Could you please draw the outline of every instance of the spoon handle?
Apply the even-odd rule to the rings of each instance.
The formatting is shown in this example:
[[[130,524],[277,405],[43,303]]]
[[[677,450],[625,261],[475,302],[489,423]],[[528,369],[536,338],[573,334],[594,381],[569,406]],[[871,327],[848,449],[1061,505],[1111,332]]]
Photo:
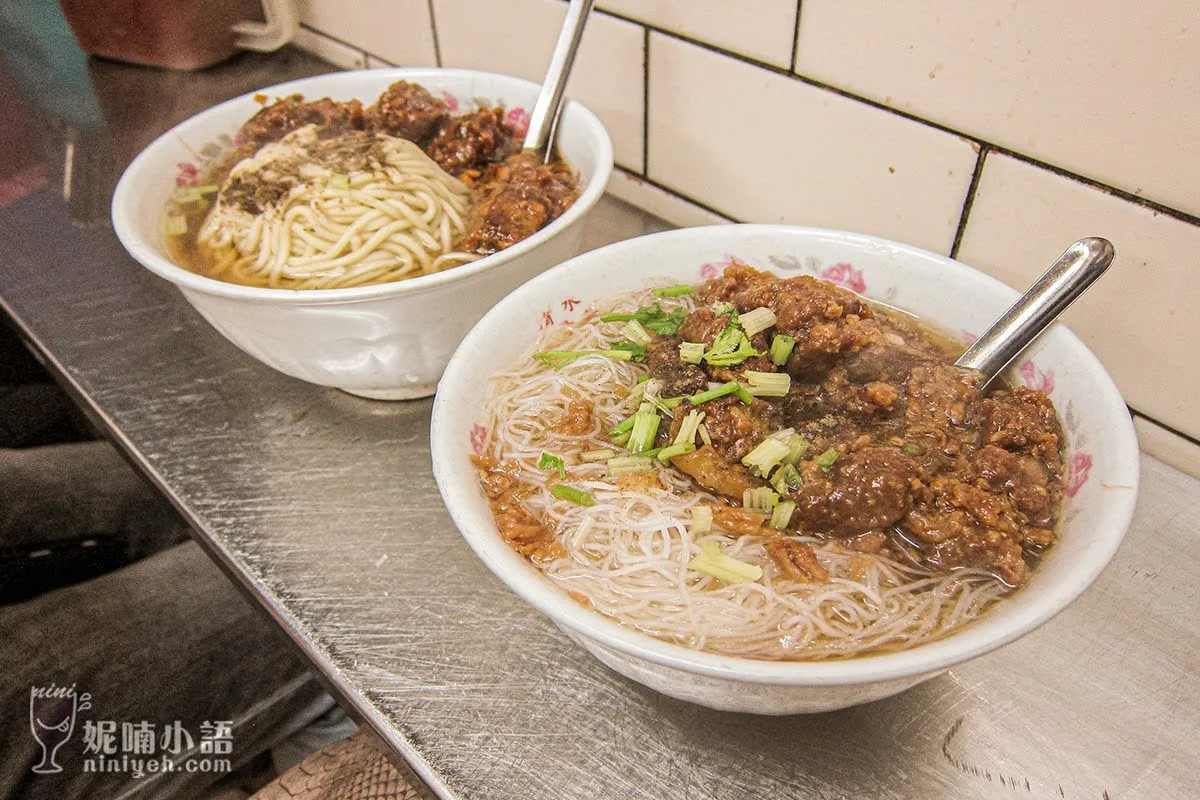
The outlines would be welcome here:
[[[565,18],[556,43],[544,81],[531,114],[529,126],[523,145],[524,150],[537,150],[546,149],[547,159],[552,148],[551,132],[560,111],[566,83],[581,40],[585,24],[594,4],[594,0],[570,0]]]
[[[1009,309],[970,346],[956,362],[956,366],[977,370],[984,374],[983,386],[991,381],[1080,295],[1109,268],[1114,256],[1112,243],[1102,238],[1090,237],[1074,242],[1059,258]]]

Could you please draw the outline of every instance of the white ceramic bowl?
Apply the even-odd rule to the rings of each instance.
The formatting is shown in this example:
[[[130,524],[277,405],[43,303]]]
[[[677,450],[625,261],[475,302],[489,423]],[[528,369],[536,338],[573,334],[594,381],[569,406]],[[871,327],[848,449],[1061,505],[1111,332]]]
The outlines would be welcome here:
[[[652,638],[582,607],[508,547],[499,534],[469,458],[475,442],[482,441],[483,403],[489,375],[515,362],[536,338],[544,309],[558,323],[579,318],[592,300],[647,286],[651,278],[666,278],[671,283],[696,283],[719,272],[731,257],[780,274],[815,274],[870,297],[914,312],[950,331],[977,335],[1018,296],[1013,289],[956,261],[908,246],[858,234],[783,226],[733,225],[673,231],[626,241],[584,254],[530,281],[495,306],[466,337],[450,362],[438,390],[432,421],[433,470],[452,518],[471,547],[501,580],[614,670],[668,695],[719,709],[768,714],[825,711],[886,697],[1028,633],[1062,610],[1095,579],[1116,551],[1133,513],[1138,479],[1138,449],[1129,414],[1115,386],[1096,359],[1071,332],[1057,325],[1020,358],[1011,378],[1050,392],[1067,433],[1067,492],[1060,540],[1048,551],[1028,585],[964,629],[944,639],[903,652],[833,662],[765,662],[699,652]]]
[[[464,334],[496,301],[529,278],[579,252],[585,216],[603,194],[612,168],[612,148],[607,132],[596,116],[575,101],[564,107],[558,131],[558,149],[581,177],[581,195],[569,210],[546,228],[508,249],[445,272],[382,285],[328,290],[292,290],[246,287],[206,278],[175,265],[165,247],[164,208],[181,172],[197,168],[229,148],[240,125],[260,109],[254,94],[276,97],[300,92],[308,99],[360,100],[367,106],[390,84],[401,79],[419,83],[436,96],[449,95],[465,111],[476,98],[508,107],[510,115],[522,115],[535,101],[539,85],[517,78],[469,70],[414,68],[334,73],[281,84],[222,103],[178,125],[148,146],[127,168],[113,196],[112,215],[116,233],[129,253],[146,268],[175,284],[194,307],[231,342],[273,368],[303,380],[378,399],[401,399],[431,395],[449,357]]]

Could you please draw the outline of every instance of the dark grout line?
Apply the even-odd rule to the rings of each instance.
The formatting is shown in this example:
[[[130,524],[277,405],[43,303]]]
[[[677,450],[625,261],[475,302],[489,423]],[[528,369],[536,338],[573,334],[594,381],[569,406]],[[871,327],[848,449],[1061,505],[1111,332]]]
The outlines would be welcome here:
[[[987,145],[981,145],[978,152],[976,164],[970,181],[967,190],[961,215],[949,255],[950,258],[956,258],[962,242],[973,206],[984,167],[984,163],[991,148]]]
[[[641,182],[675,197],[732,223],[737,223],[741,221],[725,213],[721,211],[665,185],[619,164],[613,165],[634,180]]]
[[[1169,425],[1164,423],[1157,419],[1142,412],[1131,406],[1126,407],[1136,416],[1140,417],[1153,424],[1179,437],[1189,443],[1200,447],[1200,440]]]
[[[436,20],[436,16],[434,6],[434,0],[427,0],[427,4],[429,12],[436,65],[440,68],[444,66],[440,46],[440,40]]]
[[[643,133],[642,166],[641,175],[646,178],[649,173],[649,136],[650,92],[650,30],[643,25]]]
[[[649,24],[639,23],[649,30],[665,36],[770,72],[841,96],[973,143],[992,152],[1009,156],[1057,175],[1099,190],[1129,202],[1181,221],[1200,226],[1200,216],[1188,213],[1078,174],[1028,155],[1023,154],[988,140],[857,94],[753,58]],[[612,16],[632,22],[637,21],[609,12]]]
[[[797,63],[799,35],[799,28],[802,10],[803,0],[797,0],[796,11],[793,28],[793,34],[791,54],[789,65],[789,69],[794,71]]]

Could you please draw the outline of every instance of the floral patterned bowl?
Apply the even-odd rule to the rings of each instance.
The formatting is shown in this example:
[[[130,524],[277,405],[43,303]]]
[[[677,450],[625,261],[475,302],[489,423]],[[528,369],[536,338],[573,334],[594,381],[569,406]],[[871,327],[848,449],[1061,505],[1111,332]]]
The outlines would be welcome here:
[[[1060,540],[1046,553],[1028,585],[961,630],[941,640],[901,652],[831,662],[767,662],[703,653],[651,638],[583,607],[546,579],[501,539],[469,457],[486,442],[483,406],[489,375],[519,358],[543,327],[578,319],[595,299],[643,288],[653,279],[693,283],[713,276],[735,260],[784,275],[808,273],[914,313],[965,338],[980,332],[1015,300],[1018,292],[989,277],[943,256],[870,236],[818,229],[762,225],[731,225],[679,230],[626,241],[582,255],[530,281],[495,306],[466,337],[450,361],[439,388],[432,419],[432,462],[441,493],[459,530],[484,563],[513,590],[614,670],[668,695],[719,709],[768,714],[826,711],[886,697],[1028,633],[1065,608],[1099,575],[1120,544],[1134,510],[1138,480],[1138,447],[1127,408],[1109,376],[1088,349],[1068,329],[1055,325],[1028,350],[1007,377],[1050,393],[1066,428],[1068,475]]]
[[[168,199],[177,186],[195,184],[207,163],[228,151],[241,124],[260,109],[258,98],[301,93],[308,99],[362,100],[365,107],[396,80],[415,81],[463,112],[476,102],[507,107],[507,124],[522,136],[540,86],[518,78],[467,70],[424,68],[337,72],[278,85],[222,103],[178,125],[148,146],[127,168],[114,194],[112,213],[115,231],[128,252],[146,268],[176,285],[195,309],[234,344],[273,368],[303,380],[378,399],[401,399],[431,395],[450,355],[467,330],[499,299],[532,276],[578,253],[583,236],[582,220],[603,194],[612,168],[612,144],[602,123],[582,105],[571,101],[563,109],[556,142],[565,159],[580,175],[581,195],[566,213],[542,230],[506,250],[446,271],[381,285],[337,289],[291,290],[240,286],[201,276],[175,264],[166,248],[163,221]]]

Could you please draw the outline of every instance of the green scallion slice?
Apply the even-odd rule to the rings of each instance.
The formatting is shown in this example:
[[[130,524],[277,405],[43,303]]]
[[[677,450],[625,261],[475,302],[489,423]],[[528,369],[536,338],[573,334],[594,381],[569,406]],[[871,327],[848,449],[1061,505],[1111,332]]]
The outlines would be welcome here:
[[[586,491],[570,486],[563,484],[557,484],[550,488],[551,495],[558,499],[568,501],[585,507],[594,505],[595,501],[592,495]]]
[[[755,565],[725,555],[721,552],[720,545],[710,539],[697,543],[701,553],[690,560],[688,564],[688,569],[706,574],[727,583],[755,582],[762,576],[762,569]]]
[[[792,353],[796,343],[796,339],[793,336],[785,334],[779,334],[774,337],[771,343],[769,350],[770,357],[773,363],[778,366],[782,366],[786,364]]]
[[[830,448],[816,457],[815,462],[826,474],[830,473],[834,464],[841,455],[836,449]]]
[[[768,329],[776,324],[776,314],[768,307],[759,307],[739,316],[739,323],[748,337]]]
[[[633,343],[638,345],[645,346],[653,341],[651,336],[644,326],[635,319],[628,322],[622,329],[622,334]]]
[[[786,528],[796,507],[795,501],[784,501],[775,506],[770,519],[768,526],[773,529],[781,530]]]
[[[693,290],[692,286],[684,284],[655,289],[653,293],[656,297],[663,298],[676,297],[691,294]]]
[[[735,393],[739,387],[738,381],[731,381],[720,386],[688,397],[688,401],[693,405],[697,405]]]
[[[613,476],[632,472],[645,471],[653,469],[654,463],[654,459],[643,456],[629,456],[610,459],[607,463],[608,475]]]
[[[591,450],[580,453],[580,460],[584,463],[590,463],[606,461],[616,456],[615,450],[603,449],[599,449]]]
[[[746,489],[743,493],[743,506],[746,510],[757,511],[770,514],[779,501],[779,495],[768,487],[759,487],[752,489]]]
[[[747,390],[751,395],[761,397],[785,397],[790,389],[791,376],[787,373],[772,373],[747,370],[742,373],[748,384]]]
[[[703,343],[681,342],[679,345],[679,350],[680,360],[689,364],[698,365],[702,362],[706,348]]]
[[[741,459],[742,464],[749,468],[753,474],[760,476],[766,476],[778,465],[787,454],[789,449],[787,444],[776,439],[768,437],[761,442]]]
[[[695,451],[696,447],[693,443],[687,442],[686,443],[674,444],[664,447],[658,449],[655,456],[660,462],[668,463],[674,457],[687,454]],[[643,455],[648,455],[648,453],[643,453]]]
[[[645,403],[633,417],[634,422],[627,448],[635,454],[651,448],[657,433],[661,418],[650,403]]]

